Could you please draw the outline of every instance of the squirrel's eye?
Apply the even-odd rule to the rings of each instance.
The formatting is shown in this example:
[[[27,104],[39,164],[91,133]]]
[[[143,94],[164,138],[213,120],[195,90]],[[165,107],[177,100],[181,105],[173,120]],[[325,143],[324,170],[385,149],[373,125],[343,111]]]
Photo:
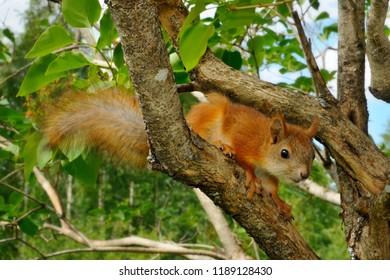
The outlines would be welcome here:
[[[289,151],[286,149],[282,149],[281,152],[281,157],[285,159],[288,159],[290,156]]]

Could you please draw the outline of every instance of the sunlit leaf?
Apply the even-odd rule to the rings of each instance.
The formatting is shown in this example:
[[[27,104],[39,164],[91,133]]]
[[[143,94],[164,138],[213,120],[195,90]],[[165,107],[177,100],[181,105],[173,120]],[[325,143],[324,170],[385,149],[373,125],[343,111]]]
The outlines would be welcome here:
[[[72,69],[76,69],[90,64],[90,63],[85,57],[83,54],[69,51],[65,52],[58,56],[55,60],[51,62],[47,69],[45,74],[48,75],[55,74],[61,72],[67,71]]]
[[[62,77],[66,77],[68,74],[64,72],[54,73],[55,74],[45,75],[45,74],[49,65],[58,57],[53,54],[49,54],[49,55],[39,58],[32,64],[27,73],[17,94],[17,96],[26,96],[38,90],[52,82]]]
[[[97,43],[97,48],[102,49],[107,46],[110,46],[113,42],[114,40],[118,38],[118,34],[112,20],[112,18],[109,10],[107,9],[104,14],[100,21],[100,36]]]
[[[193,25],[192,25],[184,31],[180,40],[179,49],[180,56],[185,67],[187,71],[192,70],[198,63],[201,58],[205,52],[207,48],[208,40],[213,34],[215,30],[213,25],[208,25],[203,22],[199,22]]]
[[[62,9],[65,20],[73,27],[78,28],[90,28],[95,23],[99,20],[101,12],[101,8],[99,0],[62,0]]]
[[[41,57],[51,53],[59,49],[74,43],[76,42],[73,39],[69,34],[63,27],[59,26],[52,26],[45,30],[40,36],[26,56],[26,58],[30,58]]]

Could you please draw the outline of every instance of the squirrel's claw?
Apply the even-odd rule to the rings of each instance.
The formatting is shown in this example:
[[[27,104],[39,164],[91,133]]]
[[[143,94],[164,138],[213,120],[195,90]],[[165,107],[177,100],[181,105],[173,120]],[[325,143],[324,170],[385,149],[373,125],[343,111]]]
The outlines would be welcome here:
[[[216,146],[222,151],[224,155],[228,156],[230,158],[234,159],[235,157],[235,152],[232,147],[226,144],[222,143],[222,141],[218,140],[217,142],[216,140],[215,146]]]

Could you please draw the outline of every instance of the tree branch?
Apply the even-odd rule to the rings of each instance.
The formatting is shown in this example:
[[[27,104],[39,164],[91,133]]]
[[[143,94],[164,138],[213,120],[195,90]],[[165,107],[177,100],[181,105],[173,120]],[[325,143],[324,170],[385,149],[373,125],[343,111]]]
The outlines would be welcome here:
[[[117,247],[104,247],[84,248],[80,248],[60,251],[44,255],[43,259],[47,259],[66,254],[80,253],[85,252],[128,252],[137,253],[160,254],[167,254],[188,255],[193,255],[208,256],[214,259],[219,259],[226,260],[225,256],[215,253],[201,250],[181,249],[161,249],[155,248],[133,247]]]
[[[80,238],[80,235],[71,229],[56,226],[51,224],[45,223],[41,229],[51,229],[81,244],[87,245],[91,248],[85,248],[79,249],[83,252],[111,251],[130,252],[149,253],[172,254],[178,254],[186,256],[189,259],[196,259],[208,257],[215,259],[227,259],[227,256],[222,254],[206,250],[198,250],[188,249],[182,246],[172,243],[154,241],[152,240],[135,236],[111,240],[93,240],[86,238]],[[61,254],[79,252],[77,248],[69,251],[61,251]],[[44,255],[46,259],[55,256],[57,256],[58,252],[56,253]]]
[[[202,192],[198,189],[194,189],[195,194],[196,194],[210,221],[213,225],[216,232],[224,248],[229,259],[250,259],[250,258],[237,243],[223,214],[221,210]]]
[[[52,203],[54,208],[56,212],[59,217],[63,217],[64,215],[63,209],[57,192],[56,191],[51,185],[49,181],[45,178],[41,171],[36,167],[35,168],[34,166],[33,171],[39,183],[46,193]],[[60,219],[61,225],[64,227],[68,227],[67,223],[62,219]]]
[[[323,200],[331,203],[335,205],[340,206],[340,194],[331,190],[327,188],[325,188],[319,185],[315,182],[308,179],[297,184],[298,187],[314,196]]]
[[[307,39],[301,23],[301,21],[296,11],[292,11],[293,18],[297,29],[299,38],[305,55],[309,70],[311,74],[316,91],[319,97],[325,106],[333,106],[337,104],[337,100],[333,96],[329,90],[323,77],[320,71],[316,61],[311,50],[311,43]]]

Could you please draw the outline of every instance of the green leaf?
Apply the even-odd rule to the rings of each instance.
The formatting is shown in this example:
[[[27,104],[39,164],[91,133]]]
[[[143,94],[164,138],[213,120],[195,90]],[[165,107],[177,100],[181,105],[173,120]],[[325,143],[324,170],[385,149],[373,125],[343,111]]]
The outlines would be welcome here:
[[[195,6],[191,9],[182,26],[180,30],[179,37],[180,38],[185,30],[190,26],[195,19],[199,17],[200,13],[204,11],[206,7],[204,1],[205,0],[196,0]]]
[[[18,222],[18,226],[20,227],[21,231],[30,236],[34,236],[38,231],[38,226],[28,217],[26,217],[19,221]]]
[[[18,111],[7,106],[1,105],[0,106],[0,118],[3,122],[4,121],[11,123],[15,121],[22,120],[25,118],[25,114],[23,112],[19,111]]]
[[[52,53],[48,55],[37,59],[32,65],[29,69],[27,73],[17,94],[17,96],[26,96],[38,90],[52,82],[62,77],[66,77],[67,73],[63,72],[47,75],[42,74],[47,71],[48,66],[58,57]]]
[[[123,66],[125,62],[124,59],[124,55],[121,42],[115,47],[113,55],[113,59],[114,63],[118,69],[122,67]]]
[[[181,84],[188,83],[189,81],[189,76],[187,72],[186,72],[183,64],[176,52],[175,52],[170,55],[170,62],[172,66],[172,69],[174,73],[175,80],[177,84]]]
[[[97,209],[94,209],[88,212],[88,215],[93,216],[104,216],[106,214],[104,209],[100,208],[95,208]]]
[[[323,12],[321,13],[316,17],[315,21],[317,21],[327,19],[329,18],[329,13],[327,12]]]
[[[324,34],[326,39],[328,39],[331,33],[337,33],[338,31],[338,25],[339,24],[335,23],[334,24],[324,27]]]
[[[70,162],[74,161],[77,158],[83,153],[86,147],[85,142],[84,142],[82,137],[79,138],[81,139],[76,139],[76,136],[71,143],[70,145],[67,141],[61,142],[60,142],[58,146],[62,153],[67,157]]]
[[[105,47],[111,45],[116,38],[118,38],[118,34],[114,24],[113,24],[111,15],[109,9],[107,9],[104,14],[100,21],[100,36],[97,43],[97,48],[101,50]]]
[[[90,64],[90,62],[85,58],[83,54],[69,51],[70,52],[65,52],[58,56],[55,60],[51,62],[47,69],[45,74],[48,75],[55,74],[73,69],[79,68]]]
[[[112,85],[115,86],[122,86],[128,88],[130,84],[129,76],[127,66],[124,64],[123,66],[119,68],[117,73],[116,75],[116,79],[117,85]]]
[[[288,3],[287,5],[277,5],[276,8],[279,14],[281,14],[283,17],[288,18],[286,17],[290,16],[290,12],[288,6],[287,7]]]
[[[72,162],[65,163],[63,166],[66,171],[82,183],[91,186],[95,185],[98,177],[100,164],[101,162],[99,158],[91,156],[88,157],[84,160],[82,156],[80,156]]]
[[[334,79],[337,72],[335,71],[329,71],[325,69],[321,69],[320,71],[326,83],[327,82],[328,82]]]
[[[184,66],[180,58],[176,52],[174,52],[169,56],[171,65],[174,72],[178,72],[185,71]]]
[[[215,29],[213,25],[207,25],[203,22],[199,22],[187,28],[183,33],[179,43],[179,50],[180,56],[185,67],[187,71],[193,70],[198,63],[201,58],[205,52],[207,48],[208,40],[214,33]]]
[[[37,164],[39,168],[44,168],[48,161],[49,162],[53,155],[53,153],[50,147],[49,147],[47,138],[43,137],[42,137],[38,144],[36,153],[37,155]]]
[[[263,41],[261,36],[257,36],[252,39],[249,40],[247,44],[248,44],[248,49],[251,53],[253,58],[249,60],[253,62],[251,63],[253,66],[254,67],[260,67],[263,63],[264,58],[265,54],[264,48]],[[255,62],[254,60],[255,58]]]
[[[91,28],[93,24],[99,20],[101,12],[101,7],[98,0],[62,0],[62,6],[63,14],[66,21],[72,26],[76,28],[81,28],[85,27],[87,28]]]
[[[45,30],[40,36],[32,48],[26,56],[26,58],[30,58],[41,57],[51,53],[54,51],[69,45],[75,43],[75,42],[64,28],[60,26],[52,26]]]
[[[8,38],[11,42],[15,44],[15,38],[14,33],[9,29],[7,28],[3,30],[3,35]]]
[[[223,52],[222,59],[227,65],[237,70],[240,70],[242,65],[242,58],[240,52],[236,51],[230,51],[226,50]]]
[[[24,177],[27,182],[29,178],[34,167],[37,163],[37,149],[39,144],[41,140],[41,136],[38,132],[34,132],[36,133],[31,134],[25,146],[23,151],[24,161]]]
[[[97,65],[93,64],[91,64],[88,70],[88,78],[91,84],[98,83],[100,80],[101,82],[100,75],[100,69]]]
[[[247,9],[232,11],[228,9],[225,9],[227,10],[220,15],[220,19],[222,23],[222,26],[227,29],[231,28],[235,28],[245,26],[249,26],[253,21],[255,17],[256,13],[255,14],[255,9]]]
[[[21,195],[23,194],[16,192],[14,192],[10,195],[9,200],[9,204],[11,204],[13,206],[17,206],[21,204],[24,200],[24,195]]]
[[[318,9],[320,5],[319,0],[314,0],[310,1],[311,6],[315,9],[318,10]]]

